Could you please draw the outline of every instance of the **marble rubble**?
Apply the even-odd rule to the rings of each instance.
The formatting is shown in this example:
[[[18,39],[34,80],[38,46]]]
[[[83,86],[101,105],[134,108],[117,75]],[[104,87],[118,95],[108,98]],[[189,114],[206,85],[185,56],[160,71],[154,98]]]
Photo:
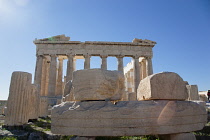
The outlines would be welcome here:
[[[54,106],[52,113],[52,124],[51,131],[56,134],[68,135],[89,136],[125,136],[148,135],[166,134],[177,133],[190,132],[202,129],[206,122],[206,113],[205,108],[197,103],[186,101],[181,101],[152,100],[148,101],[119,101],[116,105],[108,101],[73,102],[65,102],[59,105]]]
[[[114,103],[110,101],[102,101],[101,99],[97,101],[93,100],[64,102],[53,107],[51,119],[52,119],[51,131],[56,134],[67,135],[90,136],[124,136],[155,135],[159,135],[163,137],[169,136],[170,139],[178,140],[181,137],[186,137],[185,133],[200,130],[204,127],[207,121],[207,114],[203,102],[195,101],[197,102],[185,101],[188,96],[186,84],[178,74],[170,72],[162,73],[154,74],[140,81],[139,88],[143,86],[146,92],[142,93],[146,97],[146,93],[155,97],[155,101],[153,98],[143,98],[144,101],[139,101],[135,100],[135,96],[131,94],[130,101],[119,101]],[[81,87],[86,86],[86,82],[84,82],[80,85],[76,85]],[[76,77],[74,77],[79,79],[85,75],[80,75]],[[142,90],[138,90],[137,96],[142,96],[139,92]],[[194,136],[191,132],[188,136]],[[95,90],[94,94],[99,94]],[[159,85],[162,89],[158,89]],[[77,92],[73,93],[77,95]],[[184,95],[180,95],[181,92]],[[88,86],[87,89],[91,87]]]
[[[125,92],[124,83],[124,76],[122,72],[116,71],[112,71],[97,69],[90,69],[86,70],[79,70],[74,72],[73,75],[73,79],[72,83],[73,89],[72,88],[74,95],[75,101],[94,100],[102,100],[106,99],[113,100],[119,100],[121,99],[124,92]]]
[[[140,100],[148,100],[159,99],[163,99],[167,100],[168,99],[181,100],[185,100],[188,98],[188,94],[185,82],[183,80],[178,74],[170,72],[162,72],[164,73],[160,73],[152,75],[151,75],[142,80],[141,81],[137,91],[137,99]]]

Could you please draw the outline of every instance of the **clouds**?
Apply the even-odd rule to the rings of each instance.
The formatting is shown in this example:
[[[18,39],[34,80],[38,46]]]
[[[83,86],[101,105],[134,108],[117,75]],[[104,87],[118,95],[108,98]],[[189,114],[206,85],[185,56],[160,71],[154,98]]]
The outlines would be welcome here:
[[[21,8],[27,6],[27,5],[29,2],[29,0],[0,0],[0,15],[6,17],[4,16],[9,16],[13,15],[17,12],[18,8]]]
[[[19,6],[26,6],[29,2],[29,0],[14,0],[15,4]]]
[[[17,22],[21,20],[24,13],[23,11],[28,4],[29,4],[29,0],[0,0],[0,22],[1,22],[0,24],[4,24],[5,25],[9,24],[13,22]]]

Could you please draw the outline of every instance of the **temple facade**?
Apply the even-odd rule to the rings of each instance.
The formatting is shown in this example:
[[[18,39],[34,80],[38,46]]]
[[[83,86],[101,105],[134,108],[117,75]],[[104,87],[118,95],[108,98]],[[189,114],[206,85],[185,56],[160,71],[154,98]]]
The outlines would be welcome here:
[[[66,37],[65,35],[59,35],[49,38],[39,39],[35,39],[34,43],[36,46],[36,56],[37,56],[35,72],[34,82],[38,87],[40,96],[46,96],[51,99],[51,105],[56,104],[57,100],[62,98],[63,93],[63,89],[64,83],[62,79],[64,78],[63,69],[63,61],[67,58],[67,63],[65,81],[67,82],[72,80],[73,71],[75,71],[76,59],[84,59],[84,69],[90,69],[91,56],[99,56],[101,59],[101,69],[107,70],[107,57],[116,57],[118,62],[118,71],[124,72],[125,76],[125,84],[127,92],[136,92],[136,91],[141,79],[153,73],[152,62],[152,58],[153,54],[152,49],[156,43],[156,42],[148,40],[136,39],[136,38],[131,42],[113,42],[91,41],[87,41],[83,42],[77,41],[70,41],[70,37]],[[130,62],[124,69],[123,58],[125,57],[133,57],[131,64]]]

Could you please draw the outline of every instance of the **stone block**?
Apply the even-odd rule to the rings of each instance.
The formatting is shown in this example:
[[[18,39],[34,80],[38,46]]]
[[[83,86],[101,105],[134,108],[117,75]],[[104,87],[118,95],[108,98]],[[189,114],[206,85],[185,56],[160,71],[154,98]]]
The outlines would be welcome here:
[[[134,92],[132,92],[128,94],[128,100],[131,101],[136,101],[137,99],[137,94]]]
[[[186,84],[183,80],[178,74],[171,72],[162,72],[164,73],[159,73],[151,75],[143,79],[140,83],[137,90],[137,99],[140,100],[144,100],[163,99],[181,100],[185,100],[188,98],[187,87],[186,89]]]
[[[67,135],[88,136],[123,136],[146,135],[168,134],[175,133],[179,133],[190,132],[202,129],[205,125],[207,121],[207,115],[206,111],[204,107],[195,102],[189,101],[178,101],[156,100],[152,100],[148,101],[120,101],[115,104],[109,101],[93,101],[71,102],[64,102],[59,105],[53,106],[51,118],[52,119],[51,128],[51,132],[55,134]]]
[[[192,133],[177,133],[179,134],[176,134],[164,135],[158,137],[162,139],[160,140],[196,140],[196,138],[194,134]]]
[[[85,70],[79,70],[74,72],[73,74],[73,78],[72,85],[74,97],[76,101],[89,100],[103,100],[107,99],[114,100],[121,100],[123,95],[125,91],[124,82],[124,76],[122,72],[116,71],[112,71],[97,69],[87,69]]]
[[[199,100],[198,88],[197,85],[186,85],[188,92],[188,100]]]

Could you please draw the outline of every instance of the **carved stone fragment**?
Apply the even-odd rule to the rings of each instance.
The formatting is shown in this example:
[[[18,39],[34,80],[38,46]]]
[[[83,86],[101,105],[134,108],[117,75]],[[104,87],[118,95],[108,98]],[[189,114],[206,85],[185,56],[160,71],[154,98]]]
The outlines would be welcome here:
[[[72,82],[74,97],[76,101],[89,100],[103,100],[107,99],[114,100],[121,100],[122,96],[123,95],[125,91],[124,84],[124,76],[122,72],[116,71],[112,71],[97,69],[89,69],[85,70],[79,70],[74,72],[73,75],[73,80]]]
[[[189,97],[188,96],[186,85],[182,78],[177,74],[172,72],[162,72],[164,73],[160,73],[154,74],[145,78],[140,82],[137,92],[137,99],[140,100],[145,100],[162,99],[166,99],[181,100],[185,100]]]

